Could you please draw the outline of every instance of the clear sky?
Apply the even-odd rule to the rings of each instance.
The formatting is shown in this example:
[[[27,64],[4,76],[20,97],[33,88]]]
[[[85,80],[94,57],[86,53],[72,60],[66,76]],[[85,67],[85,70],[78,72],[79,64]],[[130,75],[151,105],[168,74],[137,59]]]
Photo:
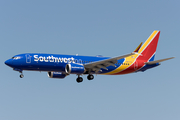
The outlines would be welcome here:
[[[180,9],[180,4],[179,0],[123,0],[63,0],[7,0],[0,2],[0,66],[1,70],[0,83],[0,120],[180,120],[180,95],[179,62],[180,42],[179,38],[180,26],[180,17],[179,13]],[[81,84],[76,83],[76,75],[69,76],[64,79],[53,79],[48,77],[46,72],[38,72],[24,71],[25,78],[21,79],[19,77],[20,73],[14,71],[3,63],[4,61],[17,54],[30,52],[47,53],[73,54],[86,55],[100,55],[114,57],[132,52],[140,43],[145,41],[154,30],[160,30],[161,33],[155,60],[170,57],[176,57],[175,59],[163,62],[160,66],[149,70],[143,73],[135,73],[127,75],[113,76],[107,76],[97,75],[93,81],[88,81],[84,75],[84,80]]]

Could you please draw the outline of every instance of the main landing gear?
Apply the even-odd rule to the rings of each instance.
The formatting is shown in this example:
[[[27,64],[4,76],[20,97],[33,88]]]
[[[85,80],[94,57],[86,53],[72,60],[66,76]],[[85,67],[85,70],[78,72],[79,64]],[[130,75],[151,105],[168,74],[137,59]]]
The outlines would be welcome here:
[[[91,74],[90,73],[87,77],[88,80],[93,80],[94,78],[95,77]]]
[[[79,83],[83,82],[83,78],[81,77],[80,76],[80,75],[77,76],[79,77],[75,80]],[[93,80],[94,78],[95,77],[91,74],[90,73],[87,77],[88,80]]]
[[[83,81],[83,78],[78,75],[78,78],[75,80],[79,83]]]

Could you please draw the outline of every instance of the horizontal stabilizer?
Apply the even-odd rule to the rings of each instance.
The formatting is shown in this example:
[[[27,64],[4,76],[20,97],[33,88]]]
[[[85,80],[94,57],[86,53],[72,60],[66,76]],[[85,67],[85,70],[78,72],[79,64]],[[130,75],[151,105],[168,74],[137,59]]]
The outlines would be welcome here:
[[[175,58],[176,57],[170,57],[172,58],[168,58],[159,60],[148,62],[144,63],[146,64],[150,64],[148,65],[154,64],[168,60]]]

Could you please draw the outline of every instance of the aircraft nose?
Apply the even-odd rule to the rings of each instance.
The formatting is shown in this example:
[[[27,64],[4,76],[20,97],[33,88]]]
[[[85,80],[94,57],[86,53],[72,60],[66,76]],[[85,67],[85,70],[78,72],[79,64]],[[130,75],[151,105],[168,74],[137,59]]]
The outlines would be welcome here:
[[[6,60],[5,63],[6,65],[11,66],[12,64],[12,60],[10,59]]]

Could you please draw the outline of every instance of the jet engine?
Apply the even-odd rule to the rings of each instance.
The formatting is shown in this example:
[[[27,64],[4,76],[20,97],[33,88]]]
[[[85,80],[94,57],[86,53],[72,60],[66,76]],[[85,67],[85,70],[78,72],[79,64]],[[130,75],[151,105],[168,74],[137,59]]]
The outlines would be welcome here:
[[[67,75],[68,74],[64,74],[61,72],[48,72],[48,77],[51,78],[61,78],[62,79],[66,77]]]
[[[68,74],[83,74],[85,71],[85,69],[83,65],[81,64],[80,64],[71,63],[67,64],[65,68],[65,72]]]

